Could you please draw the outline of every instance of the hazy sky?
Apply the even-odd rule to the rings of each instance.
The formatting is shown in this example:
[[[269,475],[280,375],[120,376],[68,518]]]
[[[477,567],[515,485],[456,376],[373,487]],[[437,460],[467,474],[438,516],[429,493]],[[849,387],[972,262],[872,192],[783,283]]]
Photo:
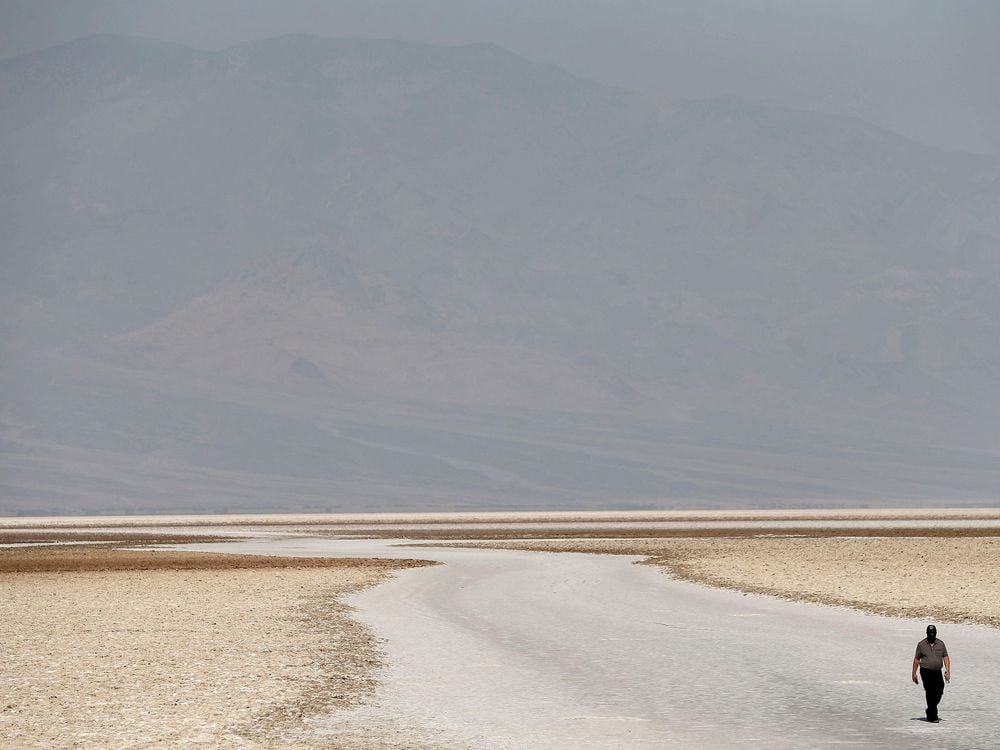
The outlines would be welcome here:
[[[250,39],[300,31],[332,36],[406,38],[444,44],[491,41],[536,60],[557,63],[589,78],[633,88],[659,98],[695,98],[734,95],[834,113],[858,115],[914,138],[950,148],[1000,153],[1000,100],[996,82],[1000,69],[1000,3],[989,0],[687,0],[247,0],[0,0],[0,57],[8,57],[87,34],[108,32],[149,36],[214,50]]]

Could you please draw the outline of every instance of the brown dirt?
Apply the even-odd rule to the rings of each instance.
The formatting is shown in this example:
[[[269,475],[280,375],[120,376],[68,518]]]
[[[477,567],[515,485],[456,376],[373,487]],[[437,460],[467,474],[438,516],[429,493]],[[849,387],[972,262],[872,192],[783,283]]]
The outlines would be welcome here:
[[[128,543],[133,545],[198,543],[231,541],[236,537],[226,536],[212,536],[200,534],[173,534],[138,532],[124,533],[120,531],[70,531],[62,529],[20,530],[0,531],[0,544],[88,542]]]
[[[370,569],[391,570],[430,564],[425,561],[339,558],[280,557],[162,550],[156,551],[122,549],[115,545],[95,545],[79,546],[68,545],[56,547],[27,547],[0,549],[0,574],[17,573],[160,570],[221,570],[287,568],[341,568],[362,567]]]

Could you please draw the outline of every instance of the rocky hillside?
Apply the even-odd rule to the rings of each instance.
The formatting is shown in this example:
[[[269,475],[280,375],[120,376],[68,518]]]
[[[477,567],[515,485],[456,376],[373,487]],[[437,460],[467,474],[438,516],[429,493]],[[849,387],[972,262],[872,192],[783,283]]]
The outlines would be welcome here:
[[[138,39],[98,36],[0,63],[0,223],[5,229],[0,287],[4,447],[0,510],[425,507],[883,502],[995,499],[1000,484],[996,425],[1000,412],[1000,170],[985,158],[935,151],[859,121],[734,100],[679,102],[667,110],[487,45],[445,48],[403,42],[326,39],[297,35],[249,43],[214,54]]]

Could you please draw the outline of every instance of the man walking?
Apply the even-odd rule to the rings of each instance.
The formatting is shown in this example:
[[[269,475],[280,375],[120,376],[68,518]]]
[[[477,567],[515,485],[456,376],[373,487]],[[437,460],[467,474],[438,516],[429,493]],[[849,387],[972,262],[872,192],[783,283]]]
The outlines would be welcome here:
[[[918,667],[925,692],[927,705],[926,712],[927,721],[935,723],[939,722],[937,707],[943,694],[945,682],[950,680],[950,661],[945,643],[937,638],[936,625],[927,625],[926,631],[927,637],[918,643],[912,665],[912,682],[918,684]],[[945,672],[942,678],[942,666]]]

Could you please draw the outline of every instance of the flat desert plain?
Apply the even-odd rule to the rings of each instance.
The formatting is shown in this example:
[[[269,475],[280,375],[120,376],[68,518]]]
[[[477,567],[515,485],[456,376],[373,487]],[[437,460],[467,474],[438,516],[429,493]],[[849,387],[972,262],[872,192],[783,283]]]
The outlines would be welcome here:
[[[339,598],[377,583],[393,571],[423,564],[415,561],[325,558],[305,559],[159,551],[131,551],[105,541],[94,544],[0,548],[0,589],[2,596],[3,669],[0,673],[0,735],[6,748],[110,748],[202,746],[224,748],[315,747],[286,737],[305,717],[360,703],[374,691],[373,672],[380,658],[373,636],[353,619]],[[128,544],[164,543],[164,536],[132,535]]]
[[[539,551],[637,555],[672,576],[696,583],[797,600],[853,607],[874,613],[1000,627],[1000,509],[966,510],[684,513],[494,514],[36,519],[0,518],[0,577],[3,668],[0,678],[0,732],[6,748],[173,747],[189,744],[226,748],[421,747],[401,734],[332,739],[310,732],[311,720],[370,702],[384,657],[376,634],[359,623],[343,599],[404,569],[426,565],[416,545],[403,558],[285,557],[188,551],[182,545],[247,538],[326,539],[334,550],[338,540],[386,539],[420,545],[512,547]]]

